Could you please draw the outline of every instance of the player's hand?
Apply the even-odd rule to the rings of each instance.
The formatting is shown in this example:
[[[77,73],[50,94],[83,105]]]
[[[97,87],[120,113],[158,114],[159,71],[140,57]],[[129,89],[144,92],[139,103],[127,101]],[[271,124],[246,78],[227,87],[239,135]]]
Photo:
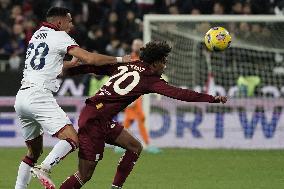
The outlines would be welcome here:
[[[220,103],[225,104],[226,103],[228,98],[226,97],[228,96],[215,96],[214,99],[215,102],[219,103],[222,102]]]
[[[124,63],[131,62],[131,56],[130,55],[126,55],[122,57],[122,62]]]

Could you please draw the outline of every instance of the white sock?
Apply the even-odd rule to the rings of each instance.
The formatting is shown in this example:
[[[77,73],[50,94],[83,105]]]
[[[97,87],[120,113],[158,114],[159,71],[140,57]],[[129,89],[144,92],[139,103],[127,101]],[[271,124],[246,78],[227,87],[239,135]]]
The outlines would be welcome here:
[[[27,164],[26,163],[22,161],[19,166],[17,179],[16,182],[15,189],[26,189],[29,183],[30,183],[31,177],[31,173],[30,171],[32,167]]]
[[[60,140],[54,147],[47,157],[45,159],[41,164],[42,168],[49,170],[54,166],[59,163],[62,158],[65,157],[72,149],[72,145],[71,147],[70,143],[65,140]]]

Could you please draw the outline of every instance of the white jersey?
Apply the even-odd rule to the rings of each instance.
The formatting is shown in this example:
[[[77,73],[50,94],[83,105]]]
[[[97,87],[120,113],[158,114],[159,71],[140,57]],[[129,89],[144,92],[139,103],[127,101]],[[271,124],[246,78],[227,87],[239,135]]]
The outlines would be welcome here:
[[[25,67],[23,74],[22,85],[24,87],[35,85],[42,88],[57,92],[60,86],[57,76],[61,73],[63,65],[63,59],[68,50],[73,47],[79,45],[64,31],[57,31],[55,27],[48,23],[44,23],[43,26],[34,33],[29,43],[26,54]]]

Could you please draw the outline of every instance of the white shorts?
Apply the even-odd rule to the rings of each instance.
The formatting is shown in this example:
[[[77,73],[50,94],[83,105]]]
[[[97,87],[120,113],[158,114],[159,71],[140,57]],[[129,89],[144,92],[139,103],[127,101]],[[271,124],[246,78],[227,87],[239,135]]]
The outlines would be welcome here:
[[[22,124],[22,130],[24,139],[27,141],[35,138],[42,134],[44,129],[48,134],[53,135],[57,133],[63,127],[68,124],[72,124],[66,113],[60,108],[55,99],[51,91],[34,86],[28,88],[23,90],[19,90],[16,96],[15,106],[14,107],[19,118]]]

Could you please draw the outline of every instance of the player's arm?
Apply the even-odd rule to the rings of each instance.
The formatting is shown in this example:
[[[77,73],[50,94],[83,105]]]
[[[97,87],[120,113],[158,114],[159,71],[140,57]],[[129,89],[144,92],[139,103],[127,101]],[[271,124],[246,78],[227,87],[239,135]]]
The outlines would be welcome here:
[[[119,62],[129,62],[131,61],[131,57],[128,55],[126,55],[122,57],[116,57],[104,55],[97,53],[92,53],[85,50],[77,46],[72,48],[67,53],[77,58],[83,62],[90,65],[95,65],[99,66],[109,64],[113,64]]]
[[[66,76],[71,76],[85,74],[92,73],[98,75],[106,75],[110,76],[115,70],[117,66],[115,65],[108,65],[98,66],[90,65],[82,64],[84,65],[80,65],[67,67],[64,69],[63,70],[63,75]]]
[[[227,97],[223,96],[214,96],[203,93],[201,93],[194,91],[186,89],[184,89],[172,86],[166,83],[164,80],[160,79],[153,79],[156,81],[152,81],[148,83],[152,83],[149,87],[150,92],[158,93],[159,94],[172,98],[184,101],[191,102],[203,102],[216,103],[220,103],[220,102],[224,103],[227,101]]]

